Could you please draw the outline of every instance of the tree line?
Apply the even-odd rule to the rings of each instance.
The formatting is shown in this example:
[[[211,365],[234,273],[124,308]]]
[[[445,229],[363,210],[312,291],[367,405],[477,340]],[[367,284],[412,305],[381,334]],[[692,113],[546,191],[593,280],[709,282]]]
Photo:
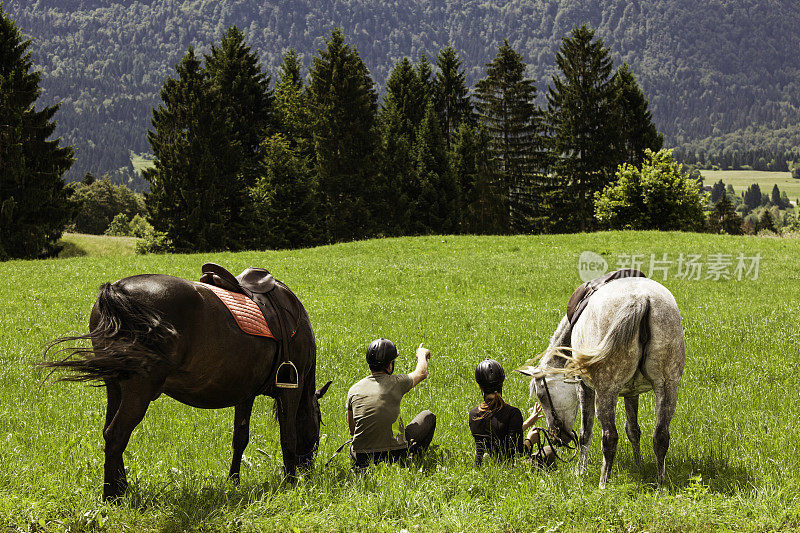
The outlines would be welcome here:
[[[148,139],[155,157],[154,167],[143,173],[151,188],[145,198],[159,244],[175,250],[204,250],[302,246],[370,237],[438,233],[512,233],[585,231],[595,228],[593,196],[612,181],[619,164],[641,164],[646,149],[659,150],[664,140],[655,128],[645,97],[627,64],[615,69],[608,49],[589,27],[581,25],[564,38],[555,60],[560,69],[547,88],[545,108],[537,106],[537,82],[526,77],[523,57],[505,41],[471,92],[460,59],[452,46],[440,50],[432,64],[426,57],[401,59],[392,67],[381,102],[364,61],[339,29],[333,31],[315,57],[305,79],[297,51],[286,53],[274,86],[239,29],[233,26],[202,58],[191,47],[161,90],[161,104],[154,110]]]
[[[530,61],[526,70],[534,80],[548,79],[557,68],[553,60],[565,33],[586,22],[607,42],[617,63],[628,62],[649,98],[656,122],[670,146],[705,153],[708,165],[728,166],[718,158],[725,148],[741,152],[764,148],[781,160],[800,145],[800,111],[796,99],[800,86],[800,33],[800,12],[791,0],[745,3],[734,0],[719,0],[712,5],[676,0],[580,2],[476,1],[454,2],[331,0],[325,2],[236,0],[164,0],[112,2],[105,0],[35,0],[5,2],[6,9],[33,39],[33,58],[42,70],[43,103],[62,103],[56,133],[75,148],[77,159],[66,179],[79,180],[87,171],[99,176],[109,173],[139,190],[147,186],[130,168],[130,150],[141,154],[149,149],[145,134],[161,86],[190,44],[206,53],[210,43],[219,41],[227,27],[237,24],[269,70],[276,72],[286,48],[298,49],[305,67],[333,26],[341,27],[360,52],[382,95],[393,66],[386,58],[433,56],[449,43],[459,51],[470,87],[484,76],[484,64],[490,61],[504,38]],[[539,91],[538,104],[545,106],[544,91]],[[760,170],[759,157],[747,164]]]

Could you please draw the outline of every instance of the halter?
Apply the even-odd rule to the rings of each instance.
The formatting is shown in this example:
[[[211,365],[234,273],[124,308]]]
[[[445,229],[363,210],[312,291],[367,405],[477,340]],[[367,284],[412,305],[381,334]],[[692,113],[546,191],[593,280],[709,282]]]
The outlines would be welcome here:
[[[565,443],[559,439],[555,433],[548,428],[542,428],[544,432],[556,458],[565,463],[573,460],[577,454],[578,446],[579,442],[574,430],[567,430],[571,436],[570,440]],[[545,376],[533,378],[542,381],[546,395],[546,400],[549,405],[551,416],[553,420],[553,425],[557,428],[566,428],[564,421],[562,421],[554,407],[548,384]],[[574,450],[573,456],[567,461],[558,456],[555,446],[552,445],[556,440],[562,443],[563,446],[569,450]],[[541,450],[541,442],[539,446]]]

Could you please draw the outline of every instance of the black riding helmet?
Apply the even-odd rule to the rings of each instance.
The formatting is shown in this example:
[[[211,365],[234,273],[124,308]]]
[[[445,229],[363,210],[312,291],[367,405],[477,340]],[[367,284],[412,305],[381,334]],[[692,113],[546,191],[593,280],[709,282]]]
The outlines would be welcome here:
[[[367,350],[366,358],[369,366],[372,371],[381,371],[387,368],[389,364],[397,357],[398,353],[396,347],[393,342],[387,339],[381,338],[371,342]]]
[[[485,359],[477,365],[475,372],[475,379],[485,393],[496,392],[501,392],[503,383],[505,378],[505,373],[503,367],[498,361],[491,359]]]

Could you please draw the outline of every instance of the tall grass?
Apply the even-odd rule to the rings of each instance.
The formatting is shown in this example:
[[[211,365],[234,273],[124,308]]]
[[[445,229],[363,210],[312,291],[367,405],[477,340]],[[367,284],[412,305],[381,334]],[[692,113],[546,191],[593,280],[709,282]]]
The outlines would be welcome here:
[[[797,312],[800,253],[794,243],[782,240],[675,233],[617,232],[585,235],[514,237],[432,237],[377,240],[295,251],[156,256],[108,256],[2,264],[0,342],[0,523],[14,530],[202,531],[369,530],[651,531],[800,529],[800,446],[797,441],[800,321]],[[125,452],[130,490],[119,506],[101,504],[104,389],[71,384],[42,384],[45,376],[35,368],[46,342],[63,334],[83,332],[99,284],[133,274],[156,272],[197,279],[201,263],[215,261],[236,272],[250,265],[267,267],[299,295],[310,314],[318,342],[318,381],[335,380],[322,405],[324,423],[317,470],[290,487],[282,484],[278,427],[270,415],[271,398],[257,399],[240,486],[227,482],[233,410],[196,410],[165,397],[154,402]],[[601,456],[597,423],[588,472],[577,479],[572,465],[560,465],[553,473],[490,461],[478,470],[472,466],[473,443],[467,425],[467,411],[481,399],[473,378],[475,364],[488,355],[500,360],[508,371],[544,348],[578,283],[577,258],[583,249],[601,253],[611,261],[617,254],[762,253],[758,280],[728,281],[669,279],[663,282],[674,294],[682,311],[687,343],[687,361],[667,461],[668,488],[655,488],[655,458],[649,441],[654,427],[652,394],[641,397],[643,465],[636,466],[624,434],[624,408],[618,407],[619,451],[607,489],[597,489]],[[427,457],[409,466],[380,465],[361,473],[352,473],[345,453],[323,469],[321,465],[347,436],[344,402],[348,387],[366,374],[365,348],[372,339],[382,336],[394,340],[399,348],[398,371],[412,370],[414,348],[422,341],[433,351],[429,378],[404,398],[402,411],[406,421],[424,407],[438,414],[434,447]],[[504,393],[510,403],[528,409],[527,379],[509,372]]]

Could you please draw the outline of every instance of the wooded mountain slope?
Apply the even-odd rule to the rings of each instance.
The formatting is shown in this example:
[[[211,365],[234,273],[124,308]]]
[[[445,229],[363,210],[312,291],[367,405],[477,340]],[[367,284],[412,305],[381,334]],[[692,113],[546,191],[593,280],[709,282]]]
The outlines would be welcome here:
[[[612,50],[615,60],[628,62],[650,100],[657,125],[666,136],[666,146],[714,146],[713,140],[726,135],[748,150],[776,140],[762,131],[781,127],[795,133],[800,121],[800,12],[794,0],[711,0],[703,3],[692,0],[511,0],[507,2],[468,0],[274,0],[155,0],[147,2],[124,0],[6,0],[5,9],[33,41],[34,59],[43,72],[44,104],[62,100],[58,133],[76,147],[78,160],[70,174],[74,179],[88,170],[98,173],[128,165],[129,150],[147,152],[146,132],[159,89],[190,44],[204,52],[233,23],[241,28],[271,73],[286,49],[294,46],[308,64],[333,27],[341,27],[360,52],[378,85],[382,85],[395,61],[406,55],[415,58],[424,53],[431,57],[450,43],[460,52],[471,85],[486,74],[484,64],[492,58],[505,37],[525,58],[542,95],[553,70],[554,55],[561,39],[576,25],[589,22]]]

